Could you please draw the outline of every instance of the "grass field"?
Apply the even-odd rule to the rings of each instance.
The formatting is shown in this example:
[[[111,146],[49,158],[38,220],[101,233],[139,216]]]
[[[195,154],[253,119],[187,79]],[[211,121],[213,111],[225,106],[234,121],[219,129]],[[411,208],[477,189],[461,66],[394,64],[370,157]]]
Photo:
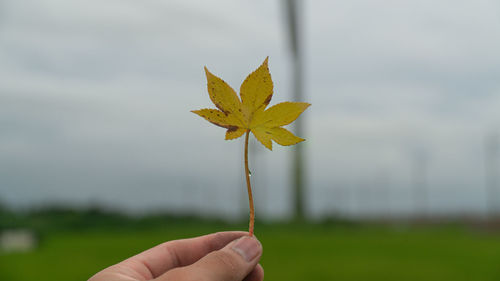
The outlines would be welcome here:
[[[370,225],[340,224],[315,224],[293,223],[294,224],[256,225],[256,232],[265,247],[262,262],[265,269],[265,280],[316,280],[363,281],[372,280],[423,281],[500,280],[500,234],[473,231],[459,226],[394,228]],[[194,236],[219,231],[244,229],[245,225],[230,225],[216,222],[182,221],[163,221],[158,218],[147,223],[131,223],[130,227],[123,222],[114,224],[102,222],[88,225],[65,223],[66,227],[61,227],[61,221],[55,224],[48,224],[42,220],[30,220],[41,236],[40,248],[30,253],[0,254],[0,280],[5,281],[67,281],[86,280],[94,273],[105,267],[164,241]]]

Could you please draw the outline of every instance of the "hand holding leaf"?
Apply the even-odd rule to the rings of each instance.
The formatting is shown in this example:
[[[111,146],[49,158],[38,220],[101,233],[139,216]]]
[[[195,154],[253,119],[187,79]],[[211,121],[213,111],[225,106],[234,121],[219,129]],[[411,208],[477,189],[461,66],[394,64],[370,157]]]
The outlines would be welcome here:
[[[285,146],[296,144],[305,140],[294,135],[282,126],[288,125],[296,119],[311,104],[300,102],[283,102],[266,109],[273,95],[273,84],[268,67],[268,58],[266,58],[262,65],[245,79],[240,88],[240,99],[232,88],[221,79],[210,73],[206,67],[207,86],[210,98],[218,109],[204,109],[191,111],[216,125],[227,129],[225,139],[229,140],[238,138],[246,133],[245,142],[245,170],[250,207],[250,218],[249,233],[253,236],[254,220],[254,211],[248,165],[248,141],[250,131],[267,149],[272,150],[272,141]]]

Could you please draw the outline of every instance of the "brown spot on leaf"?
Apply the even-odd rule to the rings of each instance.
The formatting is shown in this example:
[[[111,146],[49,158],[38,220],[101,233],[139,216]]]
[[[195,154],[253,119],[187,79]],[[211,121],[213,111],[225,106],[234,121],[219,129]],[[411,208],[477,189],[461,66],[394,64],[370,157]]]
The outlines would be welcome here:
[[[221,111],[227,116],[229,112],[228,112],[217,102],[213,101],[216,107]]]
[[[237,130],[238,128],[237,126],[231,125],[226,125],[212,121],[208,121],[211,123],[215,125],[220,127],[225,128],[229,131],[227,132],[233,132]]]
[[[227,128],[227,125],[223,125],[219,123],[212,121],[208,121],[215,125],[220,127]]]
[[[272,98],[272,94],[268,96],[264,102],[265,105],[268,105],[270,102]]]

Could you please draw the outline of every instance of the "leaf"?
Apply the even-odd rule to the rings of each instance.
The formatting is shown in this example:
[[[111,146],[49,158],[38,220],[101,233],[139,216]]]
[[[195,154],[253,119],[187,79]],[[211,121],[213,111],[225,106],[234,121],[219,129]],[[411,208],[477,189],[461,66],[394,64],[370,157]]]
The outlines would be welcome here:
[[[238,138],[242,136],[246,131],[247,130],[243,128],[239,128],[235,127],[237,128],[228,128],[227,132],[226,130],[226,135],[225,139],[228,140],[230,140]]]
[[[277,143],[281,145],[286,146],[293,145],[303,141],[305,140],[296,136],[286,129],[285,128],[277,127],[273,127],[275,128],[271,128],[271,138]]]
[[[248,110],[247,115],[247,120],[250,120],[253,113],[262,108],[263,109],[268,105],[272,97],[273,93],[273,83],[269,72],[268,65],[268,58],[266,58],[262,65],[258,69],[253,72],[245,79],[240,88],[240,94],[243,106]]]
[[[208,121],[218,126],[223,127],[228,129],[232,127],[241,127],[241,123],[235,116],[230,114],[226,114],[223,112],[216,109],[200,109],[202,110],[197,110],[191,111],[194,113],[204,118]]]
[[[294,121],[305,109],[310,106],[310,104],[301,102],[284,102],[275,105],[268,109],[264,111],[258,111],[253,117],[250,127],[265,126],[271,127],[275,127],[287,125]]]
[[[270,150],[272,150],[271,133],[269,129],[270,128],[262,127],[258,127],[251,130],[254,135],[257,139],[262,144],[267,148]]]
[[[247,76],[240,88],[240,94],[241,100],[230,86],[221,79],[210,73],[205,66],[205,71],[207,79],[207,88],[210,98],[218,109],[204,109],[192,111],[215,125],[226,128],[226,140],[237,139],[247,132],[252,132],[259,142],[263,144],[268,149],[272,150],[272,141],[284,146],[296,144],[305,140],[294,135],[289,131],[280,127],[290,124],[299,117],[302,112],[308,108],[311,104],[302,102],[283,102],[266,109],[272,99],[273,93],[273,84],[268,66],[268,57],[264,62],[253,72]]]
[[[239,120],[243,120],[242,116],[241,107],[241,102],[233,89],[224,81],[210,73],[205,66],[205,71],[207,79],[207,89],[209,93],[210,98],[217,108],[226,114],[232,114],[235,118]]]

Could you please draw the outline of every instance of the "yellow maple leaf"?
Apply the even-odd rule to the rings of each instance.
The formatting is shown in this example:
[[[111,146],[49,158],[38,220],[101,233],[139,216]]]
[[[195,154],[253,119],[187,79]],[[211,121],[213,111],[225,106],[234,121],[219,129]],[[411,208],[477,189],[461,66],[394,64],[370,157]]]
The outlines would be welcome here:
[[[205,68],[207,80],[207,87],[210,98],[218,109],[204,109],[191,111],[216,125],[227,129],[225,138],[228,140],[239,138],[244,134],[250,132],[268,149],[272,150],[272,141],[284,146],[293,145],[305,140],[296,136],[286,129],[281,127],[293,122],[311,104],[302,102],[283,102],[266,109],[273,95],[273,84],[268,66],[268,58],[266,58],[262,65],[246,77],[240,88],[240,93],[241,101],[233,89],[224,81],[211,73]]]
[[[304,140],[282,127],[294,121],[311,104],[302,102],[283,102],[266,109],[273,95],[273,84],[268,67],[268,59],[267,57],[260,67],[246,77],[240,88],[240,99],[232,88],[221,79],[210,73],[206,67],[207,87],[210,98],[218,109],[204,109],[192,111],[215,125],[226,128],[226,140],[236,139],[246,133],[244,152],[245,172],[250,210],[249,235],[253,235],[255,216],[248,164],[248,143],[250,131],[268,149],[272,150],[272,140],[281,145],[293,145]]]

